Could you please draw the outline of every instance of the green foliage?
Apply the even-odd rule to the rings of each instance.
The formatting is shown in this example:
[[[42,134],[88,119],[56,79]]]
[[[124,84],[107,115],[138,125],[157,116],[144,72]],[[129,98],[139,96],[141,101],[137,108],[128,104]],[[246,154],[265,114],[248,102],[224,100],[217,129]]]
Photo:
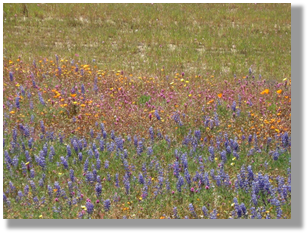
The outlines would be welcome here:
[[[144,104],[150,100],[151,98],[151,96],[141,95],[143,96],[140,96],[139,100],[139,104]]]

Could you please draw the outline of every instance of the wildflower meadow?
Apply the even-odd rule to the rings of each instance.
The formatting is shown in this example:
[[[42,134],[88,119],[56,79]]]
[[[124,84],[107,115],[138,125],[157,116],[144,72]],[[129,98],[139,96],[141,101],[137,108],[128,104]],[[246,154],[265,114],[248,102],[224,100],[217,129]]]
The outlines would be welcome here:
[[[3,213],[4,219],[291,219],[291,17],[290,4],[66,4],[4,4],[3,115]]]

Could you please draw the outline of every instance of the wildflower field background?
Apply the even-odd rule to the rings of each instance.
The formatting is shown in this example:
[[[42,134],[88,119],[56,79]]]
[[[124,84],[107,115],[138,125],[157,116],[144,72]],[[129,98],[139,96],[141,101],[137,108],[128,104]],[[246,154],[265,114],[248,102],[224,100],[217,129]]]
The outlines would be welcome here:
[[[3,33],[3,189],[4,219],[169,219],[291,219],[291,4],[3,4]]]

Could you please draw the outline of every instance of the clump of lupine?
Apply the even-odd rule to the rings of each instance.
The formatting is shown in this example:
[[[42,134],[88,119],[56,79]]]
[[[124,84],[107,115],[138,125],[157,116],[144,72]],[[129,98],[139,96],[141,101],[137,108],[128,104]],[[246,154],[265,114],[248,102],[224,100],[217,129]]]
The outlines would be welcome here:
[[[281,83],[271,83],[262,78],[256,79],[250,74],[242,79],[233,78],[223,81],[210,75],[186,77],[184,73],[175,75],[173,82],[162,77],[135,77],[120,71],[115,74],[98,69],[96,64],[84,65],[74,61],[60,60],[57,55],[56,62],[45,59],[35,62],[29,67],[20,61],[4,61],[4,195],[4,218],[191,218],[226,219],[291,218],[291,178],[290,91],[291,81],[285,80]]]

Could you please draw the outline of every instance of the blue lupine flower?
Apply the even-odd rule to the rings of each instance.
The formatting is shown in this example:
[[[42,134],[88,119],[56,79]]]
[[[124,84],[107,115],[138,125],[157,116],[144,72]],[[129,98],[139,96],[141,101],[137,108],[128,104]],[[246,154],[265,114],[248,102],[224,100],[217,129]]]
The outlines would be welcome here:
[[[44,170],[46,166],[45,159],[45,158],[41,153],[40,156],[38,159],[39,159],[38,162],[39,166],[41,166]]]
[[[72,169],[70,169],[70,178],[73,183],[75,179],[74,174],[74,170]]]
[[[187,169],[188,167],[188,163],[186,155],[187,155],[185,152],[182,156],[182,160],[184,169]]]
[[[17,95],[17,96],[15,100],[15,104],[18,109],[20,109],[20,104],[19,100],[20,98],[18,94]]]
[[[105,169],[108,169],[109,167],[109,161],[107,159],[105,162]]]
[[[93,153],[92,149],[89,149],[88,152],[89,157],[92,158],[94,154]]]
[[[272,154],[273,160],[276,160],[274,161],[278,160],[279,154],[278,150],[276,149]]]
[[[61,161],[61,162],[65,169],[68,169],[68,164],[66,159],[62,156],[60,157]]]
[[[176,219],[180,219],[179,218],[177,210],[177,207],[174,207],[173,210],[174,216]]]
[[[99,170],[100,170],[101,166],[101,161],[98,157],[97,159],[96,162],[96,169]]]
[[[77,141],[78,140],[73,140],[73,147],[76,153],[77,155],[78,153],[79,147]]]
[[[98,159],[99,159],[99,154],[98,149],[95,149],[94,154],[95,158]]]
[[[153,150],[151,146],[149,148],[148,146],[147,152],[148,156],[151,156],[153,154]]]
[[[39,203],[39,200],[36,195],[33,199],[34,203]]]
[[[68,145],[66,147],[67,156],[70,157],[72,156],[72,152],[71,147],[72,146]]]
[[[182,176],[180,175],[179,174],[178,180],[176,186],[178,191],[181,192],[181,188],[184,184],[184,180]]]
[[[179,164],[177,160],[174,164],[174,173],[173,173],[177,179],[179,176]]]
[[[87,158],[84,165],[84,172],[87,172],[88,171],[89,163],[89,158]]]
[[[228,160],[227,159],[226,151],[222,151],[220,154],[221,155],[221,159],[224,163]]]
[[[251,214],[251,219],[255,219],[257,217],[257,213],[255,207],[252,207],[250,208],[251,212],[252,216]]]
[[[123,154],[124,152],[124,158],[127,158],[128,157],[128,153],[127,149],[124,149]]]
[[[140,156],[143,151],[143,143],[144,142],[140,141],[139,140],[137,150],[137,154]]]
[[[23,196],[22,191],[18,191],[18,197],[21,199]]]
[[[194,131],[196,132],[194,133],[196,138],[197,138],[198,141],[200,141],[201,137],[201,131],[199,129]]]
[[[208,215],[208,211],[206,207],[204,205],[202,208],[202,211],[204,215],[204,217],[207,217]]]
[[[23,174],[26,174],[27,172],[27,168],[24,162],[21,162],[21,165]]]
[[[7,168],[10,172],[11,168],[11,166],[10,165],[6,160],[5,163],[7,167]]]
[[[288,133],[286,132],[281,136],[283,147],[287,147],[289,145],[288,142],[289,140]]]
[[[165,179],[161,176],[159,176],[158,179],[158,181],[160,188],[161,189],[163,185],[163,180]]]
[[[103,138],[106,139],[107,137],[107,132],[105,131],[103,131]]]
[[[40,92],[38,92],[39,99],[41,104],[45,106],[45,101],[44,101],[42,96]]]
[[[45,129],[44,122],[42,121],[40,121],[41,131],[44,135],[45,133]]]
[[[86,181],[91,183],[92,182],[95,180],[94,177],[93,173],[89,171],[87,171],[86,176]]]
[[[249,135],[248,140],[249,143],[253,142],[252,141],[252,135]]]
[[[215,147],[211,146],[208,148],[209,154],[210,152],[209,160],[212,161],[213,161],[215,157],[214,152],[214,148]]]
[[[11,70],[9,73],[10,81],[13,81],[14,80],[13,73]]]
[[[146,183],[145,182],[143,189],[142,198],[145,199],[147,198],[148,194],[148,187]]]
[[[235,211],[237,212],[238,217],[239,219],[242,215],[242,210],[238,203],[238,202],[237,198],[235,198],[233,199]]]
[[[127,172],[129,171],[129,165],[126,159],[124,159],[123,162],[124,167]]]
[[[102,191],[102,185],[98,183],[97,183],[95,187],[96,195],[98,199],[101,195]]]
[[[135,147],[137,148],[138,146],[138,139],[136,135],[133,137]]]
[[[103,151],[104,151],[104,144],[105,146],[104,140],[102,137],[99,142],[100,146],[100,150]]]
[[[247,168],[248,174],[248,180],[251,181],[254,179],[254,176],[251,165],[250,164]]]
[[[179,124],[179,126],[182,126],[183,124],[180,118],[180,114],[178,112],[174,112],[172,116],[172,117],[177,124]]]
[[[9,155],[7,149],[4,154],[5,155],[5,159],[8,163],[12,165],[12,161]]]
[[[196,213],[192,204],[191,202],[189,205],[189,209],[193,216],[197,217]]]
[[[16,144],[17,141],[17,131],[15,127],[12,132],[13,139]]]
[[[31,180],[29,181],[32,191],[36,191],[36,187],[34,182]]]
[[[236,110],[236,101],[233,101],[231,108],[235,113]]]
[[[258,203],[256,194],[254,192],[251,197],[252,197],[252,202],[253,202],[256,207]]]
[[[25,195],[27,196],[29,192],[29,186],[27,185],[25,185],[24,190]]]
[[[123,151],[123,141],[121,137],[117,137],[116,136],[115,141],[117,148],[118,149],[121,151]]]
[[[218,210],[214,209],[213,212],[210,213],[210,219],[217,219],[217,211]]]
[[[111,139],[114,140],[115,140],[115,134],[113,129],[111,132]]]
[[[44,186],[44,182],[41,178],[39,181],[39,186],[42,187]]]
[[[82,161],[83,157],[82,152],[79,152],[78,155],[78,160],[81,161]]]
[[[126,188],[126,194],[129,194],[130,189],[130,185],[129,178],[128,179],[125,175],[123,179],[125,190]]]
[[[110,210],[110,206],[111,204],[110,199],[108,199],[104,201],[104,206],[105,212],[109,211]]]
[[[244,203],[242,203],[241,202],[240,207],[243,213],[243,215],[246,215],[247,214],[247,210]]]
[[[239,117],[241,112],[242,111],[238,108],[236,109],[237,113],[238,118]],[[239,104],[240,106],[240,101]]]
[[[83,146],[85,149],[87,146],[87,142],[85,138],[82,139],[84,145]]]
[[[107,151],[111,152],[114,151],[115,145],[116,144],[112,141],[109,145],[107,142]]]
[[[229,156],[231,154],[232,150],[229,144],[226,148],[226,152]]]
[[[166,188],[168,192],[171,188],[170,187],[170,183],[168,179],[166,179]]]
[[[94,181],[96,181],[97,177],[97,172],[94,168],[93,173]],[[92,166],[92,168],[93,168],[93,167]]]
[[[154,131],[152,125],[149,129],[149,131],[150,137],[153,142],[154,139]]]
[[[282,211],[280,206],[279,206],[276,208],[277,212],[277,219],[281,219],[282,215]]]
[[[221,186],[221,177],[222,176],[218,175],[216,176],[215,177],[215,178],[217,186]]]
[[[170,147],[171,140],[170,139],[168,135],[165,135],[165,139],[169,146]]]
[[[157,120],[161,120],[161,119],[159,115],[158,110],[155,110],[155,113],[154,113],[157,119]]]
[[[189,186],[191,185],[191,180],[190,175],[187,168],[186,167],[184,172],[185,178]]]
[[[31,169],[30,172],[30,178],[34,178],[35,177],[35,173],[34,169]]]
[[[118,179],[119,175],[117,172],[115,175],[115,186],[118,187],[119,187],[119,177]]]
[[[86,203],[87,213],[91,215],[92,214],[94,210],[94,205],[90,202],[88,202]]]
[[[102,134],[103,134],[105,128],[104,123],[101,123],[100,126]]]
[[[59,141],[62,145],[63,143],[63,138],[64,136],[60,134],[59,135]]]

